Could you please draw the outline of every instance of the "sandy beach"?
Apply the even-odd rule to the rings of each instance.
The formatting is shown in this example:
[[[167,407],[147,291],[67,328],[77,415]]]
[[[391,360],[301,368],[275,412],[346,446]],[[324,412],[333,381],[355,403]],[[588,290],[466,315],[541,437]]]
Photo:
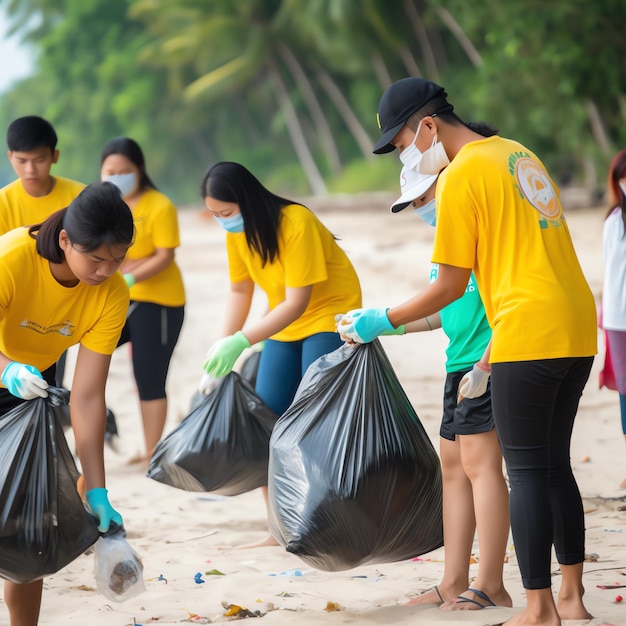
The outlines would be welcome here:
[[[434,606],[403,606],[406,601],[440,581],[444,565],[443,548],[409,561],[361,567],[336,573],[315,570],[281,547],[239,548],[267,536],[266,510],[260,490],[229,498],[177,490],[148,479],[143,472],[125,461],[141,448],[142,439],[137,397],[132,378],[128,348],[123,346],[113,357],[107,393],[108,404],[116,413],[120,430],[119,453],[106,449],[108,485],[111,502],[123,515],[130,543],[143,560],[146,592],[121,604],[112,602],[96,591],[93,551],[82,556],[46,581],[40,623],[44,626],[78,625],[111,626],[227,623],[227,606],[245,607],[266,625],[293,624],[308,626],[327,624],[496,625],[511,617],[525,602],[512,541],[504,568],[505,583],[513,599],[514,609],[492,608],[479,611],[443,611]],[[603,343],[599,334],[599,353],[582,400],[573,436],[572,461],[585,504],[587,535],[585,573],[586,603],[594,619],[570,624],[626,626],[625,588],[602,589],[597,586],[626,585],[626,491],[617,487],[626,474],[626,449],[620,426],[617,392],[597,388],[603,357]],[[391,198],[382,195],[362,199],[316,200],[310,204],[340,241],[359,273],[366,306],[391,306],[406,299],[427,284],[433,231],[409,210],[393,216],[388,209]],[[188,297],[183,332],[171,364],[168,386],[170,405],[166,434],[185,416],[201,375],[204,353],[220,333],[228,284],[223,230],[199,208],[180,210],[182,244],[177,253]],[[445,335],[437,331],[402,337],[385,337],[381,340],[399,378],[436,449],[443,391]],[[604,208],[568,210],[566,215],[583,269],[597,298],[602,287],[602,227]],[[252,315],[259,315],[265,305],[261,294],[257,294]],[[557,561],[552,562],[555,592],[561,583]],[[0,626],[8,625],[7,608],[0,602]]]

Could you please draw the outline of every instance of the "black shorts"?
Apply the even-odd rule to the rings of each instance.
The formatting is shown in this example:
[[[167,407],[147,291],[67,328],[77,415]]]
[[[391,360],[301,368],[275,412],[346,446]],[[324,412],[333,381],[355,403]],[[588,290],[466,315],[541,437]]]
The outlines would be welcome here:
[[[454,442],[457,435],[469,435],[489,432],[495,428],[495,424],[491,404],[491,382],[489,381],[485,394],[477,398],[464,398],[461,403],[457,403],[458,387],[462,377],[472,368],[456,372],[451,372],[447,374],[444,388],[443,413],[440,431],[440,437]]]

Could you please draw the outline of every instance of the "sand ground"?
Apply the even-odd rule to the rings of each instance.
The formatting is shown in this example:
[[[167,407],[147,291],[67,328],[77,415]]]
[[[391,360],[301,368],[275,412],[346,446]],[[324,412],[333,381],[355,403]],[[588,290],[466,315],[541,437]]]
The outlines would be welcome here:
[[[44,626],[75,624],[95,626],[126,626],[136,624],[220,623],[228,621],[223,604],[234,604],[263,613],[262,624],[310,624],[430,624],[487,626],[505,621],[517,610],[496,608],[472,612],[445,612],[432,605],[413,607],[402,606],[411,597],[439,582],[443,570],[445,553],[442,548],[417,559],[333,573],[315,570],[279,546],[240,550],[236,547],[265,538],[267,531],[265,508],[260,491],[229,498],[180,491],[152,481],[125,460],[141,448],[142,436],[127,347],[114,354],[108,389],[108,405],[116,412],[121,433],[118,455],[107,448],[108,485],[112,502],[123,515],[131,544],[143,559],[146,592],[123,603],[113,603],[95,590],[93,553],[84,555],[46,581],[40,623]],[[620,427],[617,393],[597,387],[602,358],[602,342],[581,404],[572,443],[572,461],[586,507],[587,551],[595,559],[585,564],[586,599],[594,620],[578,623],[626,625],[626,602],[616,603],[622,589],[601,590],[597,585],[626,585],[626,491],[617,488],[626,473],[626,450]],[[391,216],[388,196],[311,202],[351,258],[361,278],[365,306],[394,306],[427,284],[433,231],[409,211]],[[180,210],[182,244],[176,256],[183,272],[188,298],[184,328],[172,361],[168,385],[170,405],[166,434],[185,416],[200,377],[204,353],[220,333],[228,282],[222,229],[197,208]],[[382,338],[383,345],[430,438],[437,449],[444,373],[445,336],[439,331],[410,336]],[[567,217],[581,262],[596,297],[600,296],[603,271],[601,245],[603,209],[568,211]],[[505,582],[518,610],[525,603],[513,546],[504,569]],[[0,602],[0,626],[8,624],[6,607]],[[555,591],[561,582],[556,560],[553,566]],[[265,302],[256,297],[252,315],[259,314]],[[205,575],[214,569],[225,575]],[[193,578],[200,571],[204,583]]]

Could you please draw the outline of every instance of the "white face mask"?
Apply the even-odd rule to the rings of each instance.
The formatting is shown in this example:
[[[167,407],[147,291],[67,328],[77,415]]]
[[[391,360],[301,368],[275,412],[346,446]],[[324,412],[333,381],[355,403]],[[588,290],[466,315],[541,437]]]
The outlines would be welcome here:
[[[442,143],[437,141],[438,136],[435,135],[431,147],[423,153],[415,169],[420,173],[426,175],[437,175],[446,167],[450,164],[450,161]]]
[[[421,128],[422,120],[418,125],[414,138],[412,143],[403,150],[399,155],[400,160],[406,167],[424,175],[438,175],[450,162],[444,147],[442,143],[437,141],[439,135],[435,135],[431,147],[422,153],[416,146],[417,137]]]
[[[108,181],[114,184],[119,190],[123,198],[129,196],[135,189],[137,185],[137,177],[135,173],[131,172],[126,174],[116,174],[103,177],[103,181]]]
[[[416,214],[429,225],[434,227],[436,224],[436,199],[434,198],[424,205],[420,207],[415,209]]]
[[[402,163],[407,169],[414,170],[419,163],[422,157],[421,151],[416,147],[415,143],[421,127],[421,121],[419,123],[412,143],[399,153],[399,158]]]
[[[621,189],[623,194],[626,196],[626,180],[620,180],[618,184]]]

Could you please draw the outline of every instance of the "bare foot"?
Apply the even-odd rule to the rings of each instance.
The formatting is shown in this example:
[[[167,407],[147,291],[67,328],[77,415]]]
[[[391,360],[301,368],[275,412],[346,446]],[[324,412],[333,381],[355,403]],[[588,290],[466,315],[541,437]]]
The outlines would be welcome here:
[[[510,620],[506,621],[502,626],[561,626],[561,622],[558,616],[548,618],[544,617],[540,618],[532,614],[526,609],[525,609]]]
[[[587,610],[582,601],[581,597],[574,598],[565,600],[560,598],[557,599],[556,607],[559,615],[562,620],[588,620],[593,617]]]
[[[622,489],[626,489],[626,478],[624,478],[624,480],[620,483],[619,487]]]
[[[403,605],[407,606],[411,605],[430,604],[435,604],[439,606],[444,603],[444,598],[439,588],[436,584],[435,586],[411,599]]]
[[[148,469],[150,463],[151,457],[150,455],[139,453],[137,453],[125,461],[127,466],[136,466],[140,469]]]
[[[268,535],[265,539],[259,542],[254,543],[250,544],[245,544],[241,546],[237,546],[236,549],[247,549],[259,547],[274,546],[278,546],[280,545],[276,539],[272,535]]]
[[[488,607],[492,607],[499,606],[508,608],[512,607],[512,599],[503,586],[500,590],[490,591],[489,595],[485,592],[475,587],[471,587],[459,595],[442,605],[440,609],[447,610],[479,610]]]

